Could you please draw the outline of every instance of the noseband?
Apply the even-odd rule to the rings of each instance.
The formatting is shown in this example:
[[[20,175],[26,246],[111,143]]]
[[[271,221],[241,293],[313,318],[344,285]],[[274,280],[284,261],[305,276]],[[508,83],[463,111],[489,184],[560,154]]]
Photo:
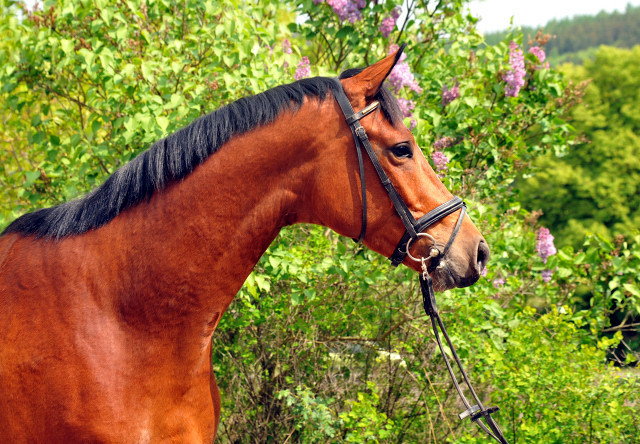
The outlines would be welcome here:
[[[405,232],[395,250],[389,258],[393,266],[400,264],[408,256],[412,259],[423,263],[420,281],[425,312],[430,316],[435,337],[454,385],[466,409],[459,417],[463,419],[468,417],[490,436],[501,444],[508,444],[501,430],[490,414],[498,411],[498,407],[484,407],[472,386],[444,326],[438,311],[431,278],[428,273],[426,262],[427,258],[417,259],[410,255],[409,248],[411,243],[421,237],[428,237],[433,242],[428,257],[435,260],[444,258],[459,231],[466,212],[466,205],[462,199],[456,196],[435,208],[416,220],[384,171],[359,120],[378,108],[380,102],[374,102],[356,113],[353,109],[338,79],[334,78],[337,88],[334,95],[351,130],[355,142],[361,183],[363,212],[361,230],[357,242],[362,241],[366,233],[367,223],[367,209],[366,186],[362,150],[363,146],[377,174],[405,228]],[[434,238],[430,235],[424,232],[429,226],[458,210],[461,210],[451,236],[442,250],[439,249]],[[468,402],[454,374],[438,332],[439,326],[466,384],[476,403],[472,405]],[[487,425],[482,422],[483,418]]]

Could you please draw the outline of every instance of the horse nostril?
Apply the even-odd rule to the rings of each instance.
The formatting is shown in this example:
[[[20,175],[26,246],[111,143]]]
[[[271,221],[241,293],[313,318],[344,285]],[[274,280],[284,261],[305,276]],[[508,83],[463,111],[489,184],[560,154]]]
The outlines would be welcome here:
[[[478,272],[482,272],[486,265],[489,259],[490,255],[490,250],[484,239],[479,242],[478,246],[477,255],[477,262]]]

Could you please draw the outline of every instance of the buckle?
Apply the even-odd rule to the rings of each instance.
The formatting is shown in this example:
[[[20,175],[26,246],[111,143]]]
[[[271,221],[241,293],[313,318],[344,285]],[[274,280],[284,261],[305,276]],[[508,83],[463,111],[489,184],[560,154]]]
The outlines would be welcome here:
[[[499,411],[499,407],[495,406],[489,407],[483,410],[482,411],[478,405],[474,405],[467,410],[458,415],[461,420],[467,417],[470,417],[471,421],[474,422],[484,416],[484,417],[488,416],[493,413]]]
[[[496,406],[491,406],[493,407],[489,407],[484,410],[483,410],[471,415],[471,421],[474,422],[481,418],[482,416],[487,417],[496,412],[500,409]]]
[[[467,417],[470,416],[476,412],[480,410],[480,407],[477,405],[473,405],[475,406],[472,406],[467,410],[459,414],[459,418],[462,420]]]

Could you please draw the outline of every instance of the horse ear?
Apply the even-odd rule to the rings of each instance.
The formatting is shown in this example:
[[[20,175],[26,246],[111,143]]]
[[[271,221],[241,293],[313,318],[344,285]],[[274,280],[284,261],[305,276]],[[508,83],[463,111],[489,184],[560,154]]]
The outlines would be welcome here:
[[[388,76],[400,58],[406,45],[402,43],[402,46],[394,53],[366,68],[356,75],[342,80],[343,86],[347,95],[355,108],[361,108],[375,96],[381,88],[384,81]]]

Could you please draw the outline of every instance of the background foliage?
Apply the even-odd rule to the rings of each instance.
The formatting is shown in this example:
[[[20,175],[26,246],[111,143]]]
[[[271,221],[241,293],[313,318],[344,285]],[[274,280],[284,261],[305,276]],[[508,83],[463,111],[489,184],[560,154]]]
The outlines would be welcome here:
[[[635,442],[639,423],[640,382],[635,371],[634,332],[640,310],[640,236],[632,234],[616,239],[594,235],[563,241],[560,227],[553,228],[564,247],[544,261],[536,253],[539,214],[526,211],[520,201],[559,198],[558,190],[546,189],[549,177],[537,185],[521,181],[547,162],[563,166],[549,155],[562,155],[573,169],[581,152],[593,150],[594,163],[609,163],[615,140],[604,146],[588,145],[567,120],[597,143],[596,131],[617,130],[621,138],[632,136],[638,102],[634,62],[625,63],[627,55],[602,50],[606,62],[566,71],[577,80],[596,77],[579,106],[584,92],[534,54],[523,50],[522,33],[513,32],[491,45],[474,29],[475,19],[464,14],[461,0],[408,1],[401,16],[393,15],[400,2],[270,1],[252,2],[172,1],[49,1],[33,12],[13,1],[3,0],[0,24],[0,181],[0,226],[28,210],[77,197],[105,179],[109,173],[157,140],[198,116],[245,95],[256,93],[304,74],[309,64],[313,75],[335,75],[342,69],[372,63],[388,53],[391,43],[408,42],[406,85],[397,89],[418,142],[433,162],[446,185],[469,202],[472,216],[494,251],[486,275],[475,286],[438,295],[445,322],[482,396],[501,407],[498,418],[511,442]],[[384,259],[320,227],[304,226],[285,229],[261,260],[224,317],[214,337],[214,366],[223,394],[221,442],[486,442],[473,426],[455,419],[461,410],[419,303],[415,276],[404,269],[391,269]],[[519,80],[517,94],[509,93],[506,78]],[[612,85],[607,65],[620,75]],[[622,218],[630,213],[616,207],[612,214]],[[576,181],[575,190],[592,190]],[[617,118],[602,129],[602,119]],[[541,35],[535,45],[545,46]]]
[[[541,220],[556,233],[561,244],[581,245],[587,232],[596,232],[612,240],[616,235],[633,232],[640,224],[640,45],[630,49],[603,47],[598,50],[594,60],[585,62],[583,66],[566,65],[561,68],[573,82],[589,81],[582,103],[573,109],[570,116],[574,127],[582,133],[584,140],[564,156],[546,155],[537,159],[538,173],[521,187],[523,192],[521,200],[528,208],[545,208]],[[554,205],[545,204],[551,199],[555,201]]]

